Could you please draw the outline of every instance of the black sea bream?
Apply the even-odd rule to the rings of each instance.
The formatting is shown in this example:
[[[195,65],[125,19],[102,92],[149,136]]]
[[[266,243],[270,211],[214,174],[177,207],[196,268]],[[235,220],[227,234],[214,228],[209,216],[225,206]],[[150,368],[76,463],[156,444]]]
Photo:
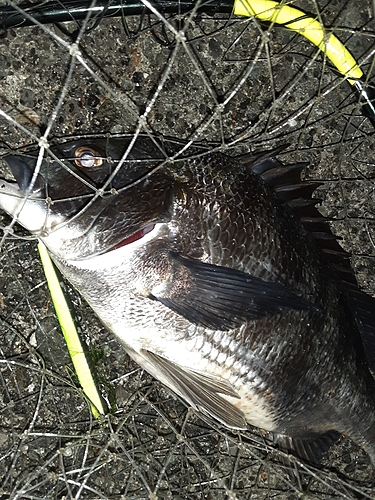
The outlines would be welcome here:
[[[244,429],[248,423],[276,433],[300,456],[312,461],[332,443],[338,432],[349,436],[365,449],[375,464],[375,385],[373,377],[374,355],[370,351],[375,330],[375,300],[359,291],[345,255],[331,234],[325,220],[320,217],[310,196],[316,187],[315,183],[301,183],[299,178],[303,165],[282,166],[278,160],[266,154],[233,158],[199,148],[186,150],[190,156],[170,158],[183,146],[176,141],[139,136],[122,165],[118,161],[130,145],[131,137],[70,141],[50,149],[55,156],[43,160],[39,173],[35,172],[36,154],[9,155],[4,158],[18,183],[1,182],[0,207],[45,243],[60,271],[82,295],[135,361],[198,410],[216,419],[229,428]]]

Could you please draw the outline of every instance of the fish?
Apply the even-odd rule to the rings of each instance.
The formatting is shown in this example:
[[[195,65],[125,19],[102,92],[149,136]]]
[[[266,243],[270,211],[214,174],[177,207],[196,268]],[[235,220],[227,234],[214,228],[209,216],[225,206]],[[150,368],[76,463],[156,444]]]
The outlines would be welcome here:
[[[319,183],[300,180],[305,163],[283,165],[278,158],[284,149],[230,156],[202,145],[188,145],[176,139],[141,134],[99,138],[90,136],[63,140],[50,147],[46,156],[38,162],[38,150],[4,155],[3,159],[15,180],[0,180],[0,208],[45,244],[61,274],[74,286],[136,362],[199,413],[231,429],[246,430],[249,424],[270,432],[280,447],[308,462],[316,465],[341,434],[349,437],[364,449],[375,466],[375,300],[360,290],[348,258],[317,208],[318,200],[311,197]]]

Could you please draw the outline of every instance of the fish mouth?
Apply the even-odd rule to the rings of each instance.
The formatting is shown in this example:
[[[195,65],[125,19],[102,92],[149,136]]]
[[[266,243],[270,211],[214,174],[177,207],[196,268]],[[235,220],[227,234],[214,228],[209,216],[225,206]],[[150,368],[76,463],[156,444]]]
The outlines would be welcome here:
[[[34,194],[42,191],[44,187],[44,181],[40,175],[34,175],[36,159],[37,158],[18,155],[7,155],[2,158],[8,166],[16,182],[19,188],[21,193],[26,193],[31,187]]]
[[[155,226],[155,223],[151,223],[138,230],[118,243],[113,247],[112,247],[106,252],[104,253],[108,253],[122,247],[132,243],[142,238],[147,234],[153,230]]]

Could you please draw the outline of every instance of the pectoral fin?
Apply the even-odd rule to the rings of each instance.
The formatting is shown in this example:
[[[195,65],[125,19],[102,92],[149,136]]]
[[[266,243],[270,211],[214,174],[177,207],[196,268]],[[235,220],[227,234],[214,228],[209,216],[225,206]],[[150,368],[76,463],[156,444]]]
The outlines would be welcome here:
[[[214,418],[222,423],[226,426],[233,429],[246,429],[247,425],[246,421],[242,412],[221,396],[225,395],[237,398],[239,397],[229,382],[221,378],[207,374],[193,371],[188,368],[180,366],[152,352],[143,349],[141,352],[146,359],[160,375],[160,379],[188,402],[193,408],[206,414]]]
[[[241,326],[245,321],[259,319],[268,315],[274,315],[285,309],[303,310],[316,308],[312,303],[298,295],[282,284],[259,278],[235,269],[205,263],[195,260],[184,258],[176,254],[171,254],[173,272],[170,281],[163,287],[158,287],[153,290],[149,297],[159,301],[193,323],[213,329],[229,329]]]

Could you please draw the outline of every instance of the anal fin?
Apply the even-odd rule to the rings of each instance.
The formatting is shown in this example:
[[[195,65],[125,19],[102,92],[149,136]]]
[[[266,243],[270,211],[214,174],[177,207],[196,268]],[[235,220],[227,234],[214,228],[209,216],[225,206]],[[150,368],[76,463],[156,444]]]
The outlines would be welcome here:
[[[140,354],[153,366],[154,370],[160,374],[159,378],[192,406],[193,408],[206,414],[222,423],[229,428],[236,429],[247,429],[247,424],[243,413],[221,395],[226,395],[235,398],[239,397],[229,382],[225,379],[208,374],[192,370],[189,368],[181,366],[155,353],[143,349]]]

